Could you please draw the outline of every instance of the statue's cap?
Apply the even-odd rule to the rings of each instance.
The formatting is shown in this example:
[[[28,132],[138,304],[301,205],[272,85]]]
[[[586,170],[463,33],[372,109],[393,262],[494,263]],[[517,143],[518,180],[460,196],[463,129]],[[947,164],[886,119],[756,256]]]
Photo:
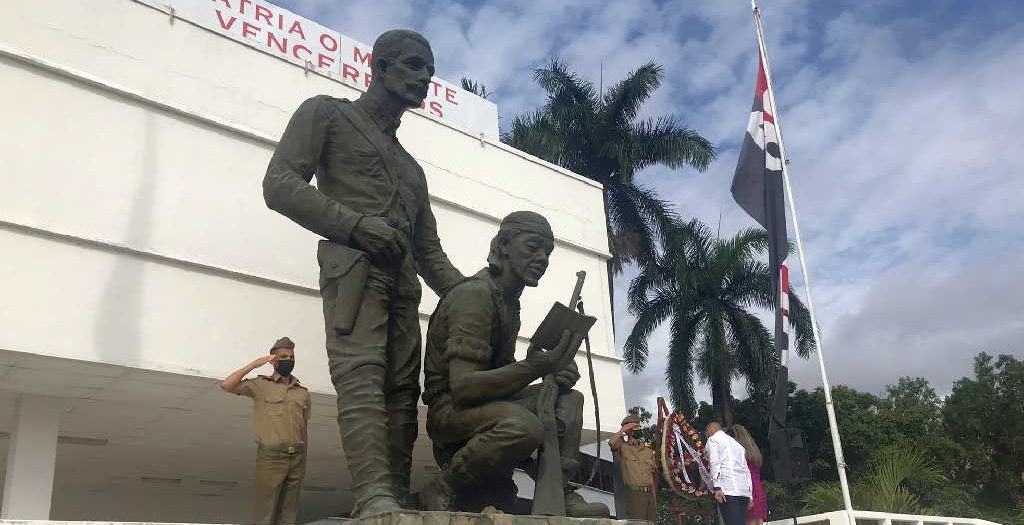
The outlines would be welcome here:
[[[628,414],[622,421],[621,425],[626,425],[631,423],[640,424],[641,422],[640,418],[636,415],[632,414]]]

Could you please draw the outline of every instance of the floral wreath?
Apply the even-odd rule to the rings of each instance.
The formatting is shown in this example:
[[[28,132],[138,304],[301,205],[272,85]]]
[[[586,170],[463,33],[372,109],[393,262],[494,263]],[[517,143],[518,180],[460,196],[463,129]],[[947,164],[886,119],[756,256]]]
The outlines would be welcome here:
[[[659,463],[664,478],[677,495],[689,498],[698,498],[710,496],[710,492],[703,480],[701,470],[708,470],[708,464],[703,454],[704,446],[698,433],[681,413],[669,413],[663,399],[658,398],[659,418],[659,438],[657,450]],[[689,446],[677,442],[678,436],[688,440]],[[690,452],[696,452],[697,458]]]

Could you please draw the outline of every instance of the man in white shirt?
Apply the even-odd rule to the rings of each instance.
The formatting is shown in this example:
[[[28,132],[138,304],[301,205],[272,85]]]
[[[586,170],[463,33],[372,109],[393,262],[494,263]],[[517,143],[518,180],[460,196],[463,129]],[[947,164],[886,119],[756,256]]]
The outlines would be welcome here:
[[[711,421],[705,428],[706,443],[705,448],[710,466],[710,472],[713,483],[714,496],[718,504],[719,510],[726,525],[744,525],[746,521],[746,514],[752,495],[752,483],[749,469],[746,463],[745,450],[742,445],[724,432],[719,422]]]

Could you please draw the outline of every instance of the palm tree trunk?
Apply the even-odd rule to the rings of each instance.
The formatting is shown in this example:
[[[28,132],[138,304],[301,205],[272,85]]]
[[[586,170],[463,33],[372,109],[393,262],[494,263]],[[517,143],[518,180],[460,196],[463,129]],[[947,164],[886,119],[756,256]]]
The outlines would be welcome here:
[[[723,422],[726,427],[731,427],[733,423],[733,412],[731,404],[731,390],[726,370],[722,370],[722,376],[720,379],[720,391],[719,396],[721,401]]]

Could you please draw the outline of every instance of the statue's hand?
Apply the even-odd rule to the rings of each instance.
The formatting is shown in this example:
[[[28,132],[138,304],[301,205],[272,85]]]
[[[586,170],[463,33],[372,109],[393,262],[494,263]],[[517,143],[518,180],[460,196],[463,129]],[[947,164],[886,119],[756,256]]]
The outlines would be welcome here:
[[[538,369],[544,375],[555,373],[564,370],[574,359],[575,355],[583,340],[583,336],[579,334],[574,334],[569,331],[565,330],[555,348],[549,351],[544,350],[531,344],[527,352],[526,360]]]
[[[581,377],[576,364],[575,361],[571,361],[568,366],[555,373],[554,381],[561,387],[562,392],[572,389]]]
[[[363,217],[353,231],[352,237],[358,248],[367,252],[372,259],[379,261],[389,261],[398,259],[402,253],[397,237],[397,231],[389,225],[385,219],[380,217]]]

